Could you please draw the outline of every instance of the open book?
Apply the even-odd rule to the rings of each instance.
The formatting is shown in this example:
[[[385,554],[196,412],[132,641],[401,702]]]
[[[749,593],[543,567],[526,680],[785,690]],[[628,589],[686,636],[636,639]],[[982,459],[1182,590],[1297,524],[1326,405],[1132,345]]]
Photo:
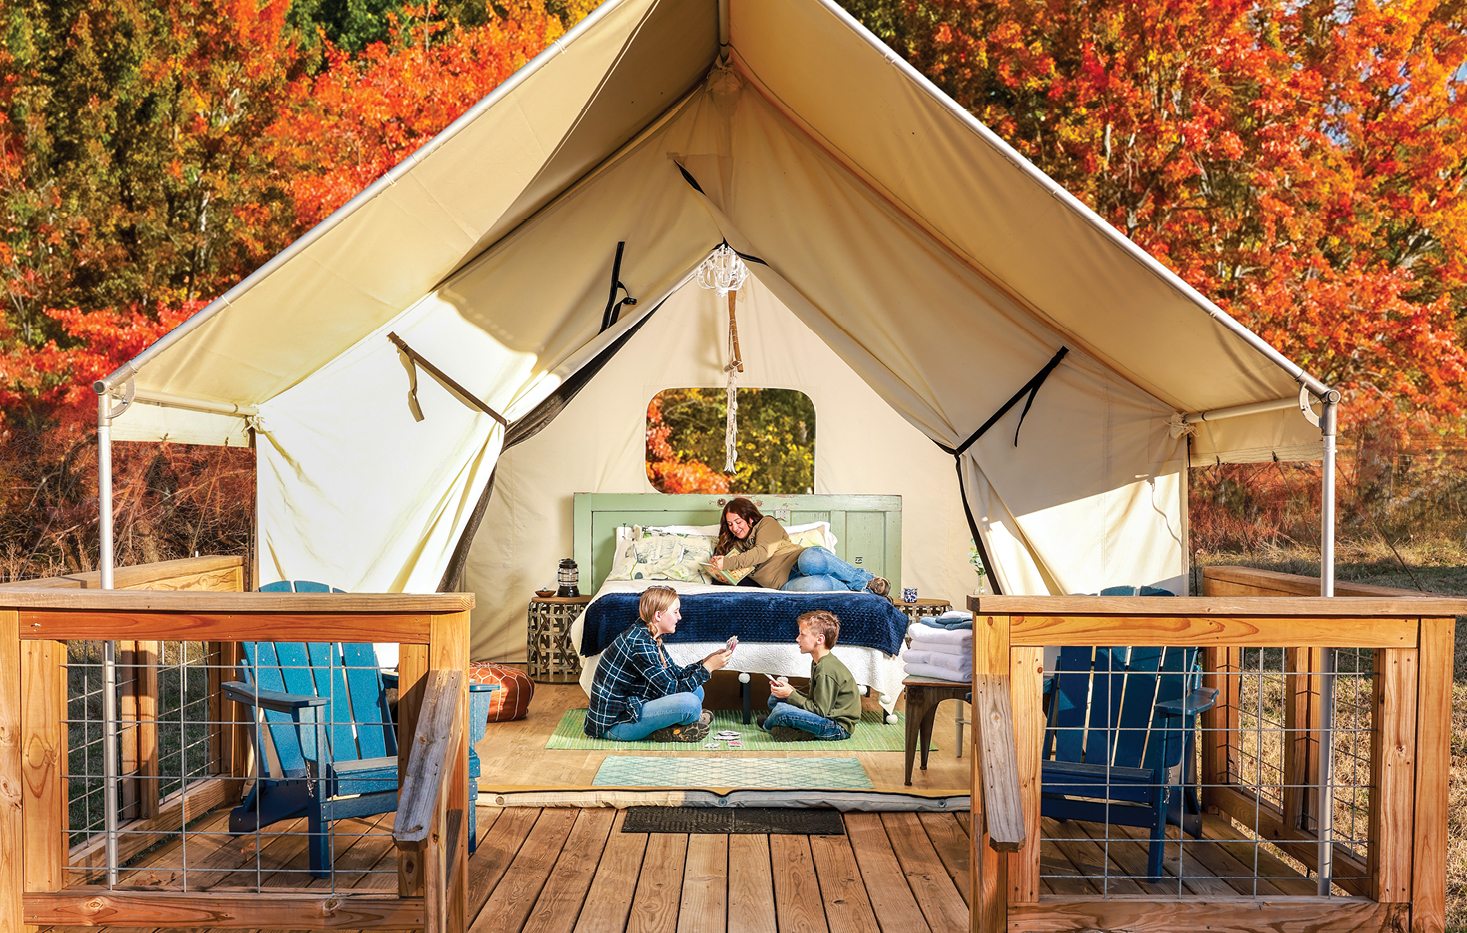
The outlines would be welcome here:
[[[720,569],[709,563],[705,563],[701,565],[703,571],[711,578],[712,582],[732,585],[736,585],[745,577],[752,572],[754,568],[732,569]]]

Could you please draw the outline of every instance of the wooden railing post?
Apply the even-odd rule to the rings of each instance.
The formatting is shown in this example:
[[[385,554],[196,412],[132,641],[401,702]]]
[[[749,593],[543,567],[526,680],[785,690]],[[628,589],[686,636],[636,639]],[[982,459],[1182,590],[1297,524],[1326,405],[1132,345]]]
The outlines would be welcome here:
[[[403,782],[393,837],[401,853],[409,854],[422,866],[425,928],[433,933],[462,933],[466,928],[466,840],[462,807],[455,811],[454,796],[466,797],[467,761],[462,772],[455,767],[458,749],[466,747],[467,678],[463,670],[436,669],[429,673],[419,720],[419,730],[407,752],[408,774]]]
[[[407,753],[417,732],[428,668],[428,646],[421,644],[401,644],[399,659],[399,690],[396,716],[399,754],[399,788],[405,787],[408,775],[409,757]],[[423,892],[423,868],[420,852],[400,849],[398,861],[398,890],[400,897],[421,896]]]
[[[1042,687],[1043,665],[1043,650],[1038,648],[1012,648],[1010,674],[1016,760],[1025,839],[1022,847],[1009,861],[1009,905],[1031,904],[1038,902],[1040,891],[1040,828],[1042,749],[1045,724]]]
[[[979,729],[973,729],[970,805],[971,840],[970,867],[970,908],[971,928],[974,933],[999,933],[1007,927],[1008,884],[1006,870],[1007,855],[994,850],[990,836],[990,814],[984,810],[983,791],[983,745]],[[975,613],[974,628],[974,678],[1007,678],[1010,669],[1009,616],[980,615]],[[975,717],[979,715],[979,706],[974,702]]]
[[[1218,809],[1218,790],[1233,780],[1233,742],[1238,733],[1241,689],[1240,666],[1241,653],[1238,649],[1225,647],[1209,647],[1204,649],[1203,687],[1218,690],[1217,699],[1212,708],[1202,713],[1199,745],[1203,806]]]
[[[1416,769],[1417,672],[1418,648],[1402,649],[1379,649],[1375,652],[1374,713],[1370,759],[1373,792],[1369,818],[1368,872],[1371,879],[1370,894],[1377,902],[1406,905],[1410,900],[1413,815],[1412,793]]]
[[[21,674],[18,710],[22,732],[22,752],[24,815],[24,855],[27,892],[55,891],[64,886],[69,847],[67,789],[64,773],[67,765],[67,643],[48,640],[27,640],[21,644]]]
[[[1321,725],[1320,680],[1318,673],[1322,668],[1323,652],[1318,648],[1289,648],[1284,651],[1286,664],[1284,724],[1282,810],[1284,825],[1296,829],[1309,830],[1308,820],[1316,804],[1316,796],[1307,790],[1318,781],[1318,737]]]
[[[468,690],[466,674],[469,662],[469,613],[465,611],[447,615],[434,615],[430,621],[429,671],[449,671],[465,675],[457,683],[456,719],[455,732],[457,739],[447,759],[452,765],[444,792],[446,821],[444,842],[445,874],[445,930],[457,933],[466,929],[468,922],[468,889],[467,808],[476,804],[476,799],[470,799],[468,780]]]
[[[0,927],[9,930],[25,930],[24,919],[24,826],[21,694],[22,664],[18,626],[18,612],[0,610]]]
[[[1421,620],[1416,699],[1416,755],[1413,799],[1415,810],[1412,836],[1411,889],[1411,930],[1415,933],[1441,933],[1445,928],[1447,827],[1449,798],[1448,794],[1452,733],[1452,705],[1455,618],[1426,618]]]

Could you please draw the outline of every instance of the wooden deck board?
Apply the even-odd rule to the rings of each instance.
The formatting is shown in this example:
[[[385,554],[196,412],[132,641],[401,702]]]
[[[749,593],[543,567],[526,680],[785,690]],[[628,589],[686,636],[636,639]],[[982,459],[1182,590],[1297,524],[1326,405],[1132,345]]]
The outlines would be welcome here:
[[[672,933],[676,930],[688,841],[687,835],[672,833],[650,833],[648,839],[646,849],[631,906],[630,918],[626,928],[631,933]]]
[[[679,933],[724,933],[727,923],[729,836],[715,834],[689,835],[686,862],[677,927]]]
[[[810,883],[814,876],[814,863],[808,835],[773,835],[769,837],[776,917],[780,933],[829,933],[818,885]]]
[[[968,909],[925,831],[916,812],[882,813],[881,818],[901,870],[929,926],[934,930],[958,930],[968,923]]]
[[[468,915],[477,917],[496,886],[504,876],[535,823],[540,811],[528,808],[506,808],[495,821],[493,831],[483,839],[474,855],[469,859],[468,884]]]
[[[556,864],[577,817],[577,811],[568,809],[543,809],[501,880],[497,885],[468,929],[474,933],[522,928],[539,898],[552,869]]]
[[[588,809],[577,812],[574,824],[550,876],[554,881],[544,886],[524,926],[524,930],[537,933],[568,932],[574,928],[607,842],[616,813],[609,809]]]
[[[917,931],[930,929],[910,889],[904,881],[902,870],[878,813],[848,813],[845,818],[848,834],[877,920],[883,930]]]
[[[576,925],[574,930],[589,933],[624,930],[644,858],[649,834],[643,833],[625,833],[621,831],[626,811],[619,811],[616,815],[605,847]]]
[[[809,842],[824,903],[826,919],[831,930],[838,933],[877,929],[877,922],[848,838],[844,836],[810,836]]]
[[[729,838],[729,871],[727,928],[730,933],[776,933],[777,929],[769,840],[766,836],[736,835]]]
[[[964,903],[968,903],[969,893],[968,876],[970,869],[970,838],[953,813],[925,812],[917,815],[921,824]]]

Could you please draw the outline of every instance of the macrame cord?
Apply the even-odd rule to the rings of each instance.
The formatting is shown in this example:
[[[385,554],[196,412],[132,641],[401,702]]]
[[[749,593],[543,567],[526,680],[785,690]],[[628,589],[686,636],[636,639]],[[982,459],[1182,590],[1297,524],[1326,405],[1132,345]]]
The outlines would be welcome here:
[[[714,250],[699,267],[697,280],[700,287],[717,291],[720,296],[727,296],[729,322],[727,351],[730,361],[723,367],[726,374],[726,423],[724,472],[732,473],[736,471],[737,448],[737,377],[743,370],[736,320],[736,293],[747,278],[747,267],[737,253],[725,243]]]

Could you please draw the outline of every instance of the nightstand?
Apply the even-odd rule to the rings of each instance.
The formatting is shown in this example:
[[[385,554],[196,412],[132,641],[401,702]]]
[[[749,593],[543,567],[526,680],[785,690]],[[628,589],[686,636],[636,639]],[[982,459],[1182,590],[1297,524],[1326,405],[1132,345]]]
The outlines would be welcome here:
[[[571,624],[591,600],[592,596],[562,597],[537,597],[530,599],[528,610],[527,642],[528,654],[527,672],[534,681],[549,683],[576,683],[581,672],[580,656],[569,636]]]

